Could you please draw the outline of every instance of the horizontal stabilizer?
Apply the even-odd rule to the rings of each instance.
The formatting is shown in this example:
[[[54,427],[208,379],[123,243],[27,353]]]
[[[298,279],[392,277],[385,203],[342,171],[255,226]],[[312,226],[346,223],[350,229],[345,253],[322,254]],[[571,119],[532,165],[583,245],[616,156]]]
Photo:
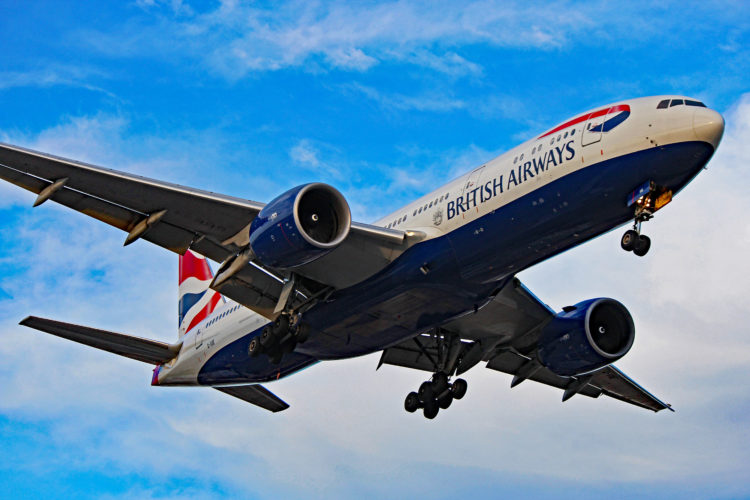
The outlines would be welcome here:
[[[163,364],[174,358],[178,354],[181,344],[172,345],[161,342],[98,329],[41,318],[30,316],[19,323],[22,325],[60,337],[150,364]]]
[[[270,411],[277,412],[290,408],[288,404],[269,391],[261,385],[245,385],[243,386],[219,387],[215,387],[215,389]]]

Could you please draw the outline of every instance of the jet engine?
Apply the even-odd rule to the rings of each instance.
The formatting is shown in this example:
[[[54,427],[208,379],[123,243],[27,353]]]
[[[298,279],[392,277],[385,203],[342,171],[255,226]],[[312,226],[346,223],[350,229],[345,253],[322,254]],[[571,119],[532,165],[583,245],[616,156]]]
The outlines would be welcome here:
[[[321,183],[310,183],[293,188],[273,200],[264,207],[252,222],[249,235],[250,245],[259,262],[268,267],[283,269],[296,267],[310,262],[326,254],[338,246],[348,235],[351,225],[351,216],[349,206],[341,193],[331,186]]]
[[[628,310],[618,301],[608,298],[598,298],[584,301],[571,307],[567,307],[552,320],[541,332],[539,343],[538,356],[541,363],[557,375],[564,376],[575,376],[591,372],[610,364],[624,356],[630,349],[633,343],[635,334],[633,320]]]

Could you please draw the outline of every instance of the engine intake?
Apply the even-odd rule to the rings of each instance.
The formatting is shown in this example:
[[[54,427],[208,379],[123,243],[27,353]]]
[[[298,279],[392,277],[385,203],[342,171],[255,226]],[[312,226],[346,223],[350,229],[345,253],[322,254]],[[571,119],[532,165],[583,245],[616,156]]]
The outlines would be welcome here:
[[[256,257],[262,264],[274,268],[291,268],[306,264],[326,254],[338,246],[348,235],[351,225],[350,209],[343,195],[333,187],[322,183],[312,183],[295,187],[276,198],[263,208],[250,226],[250,245]]]
[[[632,317],[627,309],[617,300],[606,298],[598,298],[584,301],[564,312],[558,314],[541,332],[538,351],[540,362],[559,376],[575,376],[597,370],[623,357],[631,349],[634,339],[635,331]]]

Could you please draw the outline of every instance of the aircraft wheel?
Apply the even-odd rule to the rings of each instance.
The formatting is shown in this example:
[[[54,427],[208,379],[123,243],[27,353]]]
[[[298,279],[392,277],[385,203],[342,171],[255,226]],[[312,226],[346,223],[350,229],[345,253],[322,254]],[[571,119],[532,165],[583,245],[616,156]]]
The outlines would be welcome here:
[[[305,323],[301,323],[297,325],[296,339],[299,344],[303,344],[307,340],[309,332],[309,326]]]
[[[467,382],[463,379],[458,378],[454,381],[451,386],[451,391],[453,398],[458,399],[462,399],[466,393],[468,386]]]
[[[440,408],[436,400],[431,400],[426,402],[423,411],[424,417],[428,419],[434,419],[438,413]]]
[[[414,413],[420,407],[420,403],[418,395],[416,392],[410,392],[406,397],[404,404],[405,410],[410,413]]]
[[[285,335],[289,328],[289,316],[281,314],[274,322],[277,332],[281,332],[282,337]]]
[[[648,252],[651,245],[651,241],[649,237],[644,235],[640,235],[640,236],[636,242],[633,251],[635,255],[640,256],[645,256]]]
[[[453,396],[450,392],[438,400],[439,407],[442,409],[448,409],[451,405],[454,398]]]
[[[255,336],[250,342],[248,348],[248,353],[251,357],[255,357],[262,352],[262,347],[259,336]]]
[[[623,250],[628,251],[633,251],[639,238],[639,236],[637,232],[633,230],[627,230],[623,235],[621,239],[621,246]]]
[[[275,344],[277,339],[274,330],[271,325],[266,325],[263,329],[260,337],[260,341],[261,345],[265,348],[269,348]]]
[[[433,400],[434,393],[433,386],[432,382],[428,382],[421,383],[418,393],[419,400],[425,404],[429,401]]]

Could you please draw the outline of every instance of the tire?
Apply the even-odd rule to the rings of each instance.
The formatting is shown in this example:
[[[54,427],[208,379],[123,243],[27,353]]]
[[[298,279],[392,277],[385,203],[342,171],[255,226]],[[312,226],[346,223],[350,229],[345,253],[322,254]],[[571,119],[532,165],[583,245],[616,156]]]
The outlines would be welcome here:
[[[649,237],[642,234],[635,243],[635,246],[633,250],[634,254],[641,257],[646,255],[649,250],[651,245],[651,241]]]
[[[250,342],[248,346],[248,354],[252,357],[257,357],[262,351],[262,347],[259,336],[255,336]]]
[[[281,332],[281,336],[285,335],[289,328],[289,316],[281,314],[274,322],[277,332]]]
[[[421,384],[418,392],[418,396],[420,401],[425,404],[429,401],[433,400],[434,392],[432,383],[428,381]]]
[[[263,347],[267,349],[271,347],[276,344],[277,338],[274,330],[271,325],[266,325],[263,329],[260,338],[260,342]]]
[[[407,395],[404,403],[404,407],[406,411],[410,413],[414,413],[420,407],[420,403],[418,395],[416,392],[412,392]]]
[[[307,340],[309,333],[310,327],[305,323],[298,323],[297,330],[295,338],[299,344],[303,344]]]
[[[633,230],[627,230],[623,235],[621,239],[621,248],[626,251],[633,251],[639,238],[639,236],[637,232]]]
[[[442,409],[448,409],[451,405],[454,399],[453,395],[449,392],[448,394],[444,396],[439,400],[438,401],[439,407]]]
[[[438,404],[434,399],[425,404],[423,411],[424,417],[428,419],[434,419],[439,412],[440,408]]]
[[[458,378],[451,385],[451,391],[453,398],[460,400],[464,397],[467,391],[468,386],[467,382],[463,379]]]

